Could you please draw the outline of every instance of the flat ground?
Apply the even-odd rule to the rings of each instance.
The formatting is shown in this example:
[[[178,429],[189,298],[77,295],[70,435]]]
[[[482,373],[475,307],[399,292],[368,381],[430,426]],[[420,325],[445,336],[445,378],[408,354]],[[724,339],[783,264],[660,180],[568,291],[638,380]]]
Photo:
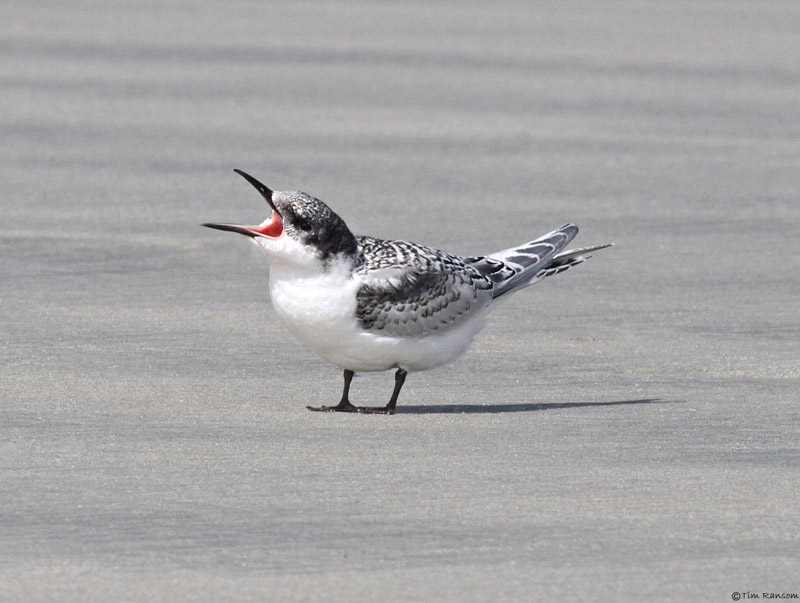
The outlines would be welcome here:
[[[734,591],[800,593],[800,348],[800,6],[784,2],[579,2],[513,3],[233,2],[33,2],[0,4],[1,362],[0,369],[0,598],[12,601],[528,601],[532,600],[729,601]],[[197,226],[206,221],[260,221],[267,206],[231,169],[246,169],[275,189],[302,189],[329,202],[358,233],[411,239],[463,254],[487,252],[524,241],[571,220],[583,228],[576,244],[617,243],[586,264],[513,297],[498,310],[468,355],[446,368],[409,377],[395,417],[310,414],[303,407],[337,401],[342,377],[280,329],[267,302],[267,266],[243,239]],[[385,403],[393,380],[388,373],[357,377],[352,394],[357,403]]]

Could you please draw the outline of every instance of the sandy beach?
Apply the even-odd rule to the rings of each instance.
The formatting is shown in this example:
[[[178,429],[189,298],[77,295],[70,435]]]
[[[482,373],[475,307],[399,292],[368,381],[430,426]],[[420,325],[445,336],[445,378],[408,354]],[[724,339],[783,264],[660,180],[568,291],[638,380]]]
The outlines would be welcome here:
[[[415,3],[324,2],[136,3],[71,0],[0,5],[0,174],[3,221],[0,225],[0,601],[729,601],[739,593],[800,593],[800,304],[800,6],[782,2],[671,2]],[[413,240],[467,256],[516,245],[570,221],[581,226],[576,245],[616,244],[580,266],[519,293],[500,305],[468,354],[449,366],[408,376],[395,417],[309,413],[304,406],[338,402],[342,375],[283,331],[268,303],[268,264],[243,238],[199,227],[202,222],[258,223],[267,205],[232,169],[241,167],[275,190],[303,190],[327,202],[357,234]],[[392,390],[392,373],[357,375],[351,392],[355,403],[384,404]]]

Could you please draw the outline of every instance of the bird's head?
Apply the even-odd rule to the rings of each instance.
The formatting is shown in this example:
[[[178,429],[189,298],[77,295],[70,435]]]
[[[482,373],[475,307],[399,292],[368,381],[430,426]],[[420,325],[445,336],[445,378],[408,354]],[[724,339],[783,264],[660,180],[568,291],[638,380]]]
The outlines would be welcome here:
[[[243,177],[259,191],[272,209],[271,215],[262,223],[254,226],[208,223],[201,225],[210,228],[235,232],[249,237],[265,251],[271,260],[308,268],[323,267],[336,260],[353,260],[357,254],[357,242],[344,221],[323,202],[304,193],[295,191],[282,192],[273,191],[245,172],[237,169],[233,170]]]

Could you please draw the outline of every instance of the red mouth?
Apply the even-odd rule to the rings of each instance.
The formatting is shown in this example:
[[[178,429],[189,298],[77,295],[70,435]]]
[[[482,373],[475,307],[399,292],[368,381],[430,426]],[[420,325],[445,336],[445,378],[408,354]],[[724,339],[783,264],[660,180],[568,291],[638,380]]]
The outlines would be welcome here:
[[[273,211],[268,221],[266,221],[259,226],[245,227],[253,233],[270,238],[279,238],[283,233],[283,225],[282,220],[277,211]]]
[[[201,225],[203,226],[220,230],[236,232],[253,238],[258,237],[263,237],[272,239],[276,239],[283,235],[284,230],[281,216],[276,207],[272,199],[273,191],[251,176],[239,169],[233,170],[247,180],[263,197],[271,208],[272,212],[270,218],[260,225],[254,226],[245,226],[230,224],[222,224],[206,223]]]

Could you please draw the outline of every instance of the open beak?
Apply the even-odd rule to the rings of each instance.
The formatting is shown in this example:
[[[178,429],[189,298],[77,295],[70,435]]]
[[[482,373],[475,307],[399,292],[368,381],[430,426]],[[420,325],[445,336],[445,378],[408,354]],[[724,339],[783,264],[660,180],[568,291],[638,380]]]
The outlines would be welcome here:
[[[243,171],[238,169],[233,170],[247,180],[264,198],[272,209],[271,216],[261,224],[256,226],[252,226],[229,224],[203,223],[202,226],[215,229],[234,232],[251,237],[256,237],[279,238],[283,233],[283,225],[282,218],[272,199],[272,191],[256,179]]]

